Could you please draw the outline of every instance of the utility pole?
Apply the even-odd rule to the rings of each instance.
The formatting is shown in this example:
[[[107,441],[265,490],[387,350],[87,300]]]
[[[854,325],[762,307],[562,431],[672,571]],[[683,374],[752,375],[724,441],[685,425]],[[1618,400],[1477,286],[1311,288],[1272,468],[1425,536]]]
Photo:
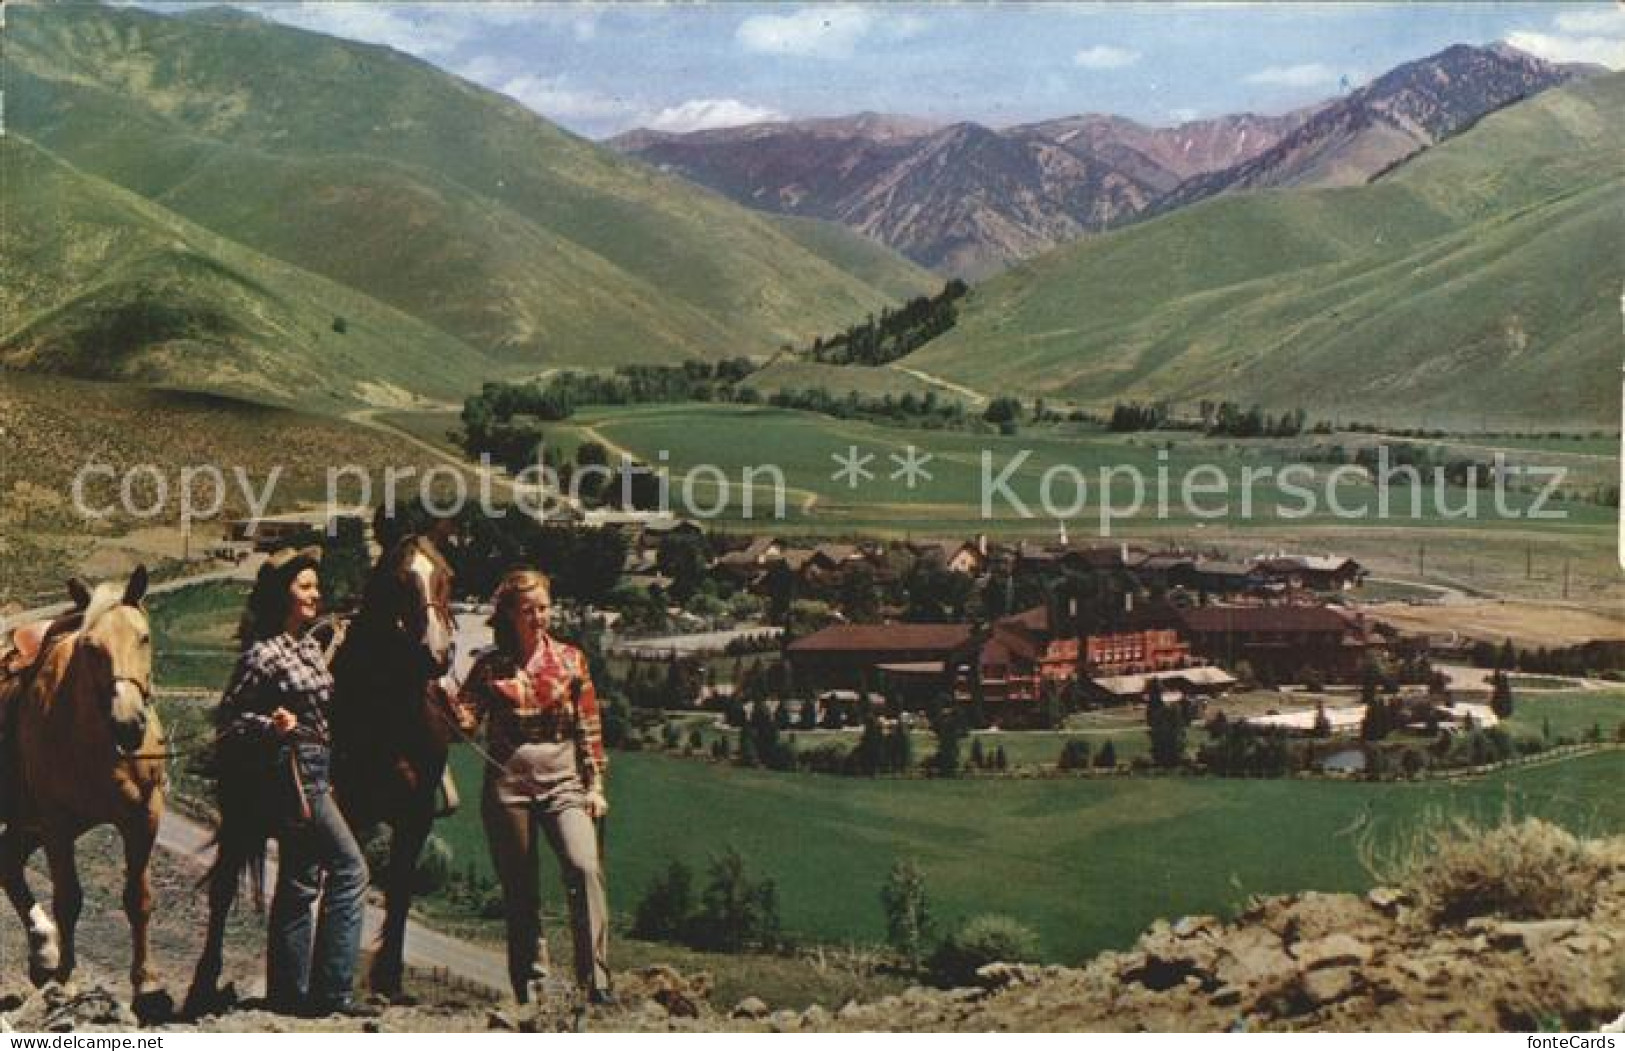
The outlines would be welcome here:
[[[1562,596],[1565,601],[1570,598],[1570,561],[1566,558],[1564,564],[1563,585]]]
[[[1425,543],[1419,543],[1418,547],[1417,564],[1417,572],[1419,577],[1425,576],[1425,556],[1426,554]]]

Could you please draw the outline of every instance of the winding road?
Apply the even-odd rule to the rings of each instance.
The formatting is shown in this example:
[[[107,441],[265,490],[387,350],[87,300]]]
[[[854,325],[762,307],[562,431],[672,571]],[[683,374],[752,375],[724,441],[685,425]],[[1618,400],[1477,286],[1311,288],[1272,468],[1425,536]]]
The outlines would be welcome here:
[[[409,922],[406,936],[405,955],[408,966],[426,969],[441,969],[466,981],[503,993],[509,989],[505,960],[498,953],[441,933],[414,922]],[[212,833],[203,825],[171,810],[165,812],[158,833],[158,847],[203,866],[203,854],[209,852]],[[369,943],[375,938],[383,920],[383,909],[368,903],[364,916],[363,937]],[[274,881],[275,854],[274,845],[268,861],[268,881]]]

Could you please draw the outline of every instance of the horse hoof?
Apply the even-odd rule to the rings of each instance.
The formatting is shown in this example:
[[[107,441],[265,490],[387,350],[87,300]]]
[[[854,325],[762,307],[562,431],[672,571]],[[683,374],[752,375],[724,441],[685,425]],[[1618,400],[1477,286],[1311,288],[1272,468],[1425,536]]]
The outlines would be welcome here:
[[[189,1019],[196,1019],[225,1013],[239,1001],[234,983],[223,987],[194,985],[189,991],[182,1008],[182,1017]]]
[[[56,976],[62,965],[58,931],[54,924],[46,921],[34,923],[28,931],[29,967],[31,981],[38,987]]]
[[[174,1016],[174,1002],[168,992],[160,987],[137,991],[132,1003],[132,1009],[138,1021],[143,1025],[161,1024],[170,1021]]]

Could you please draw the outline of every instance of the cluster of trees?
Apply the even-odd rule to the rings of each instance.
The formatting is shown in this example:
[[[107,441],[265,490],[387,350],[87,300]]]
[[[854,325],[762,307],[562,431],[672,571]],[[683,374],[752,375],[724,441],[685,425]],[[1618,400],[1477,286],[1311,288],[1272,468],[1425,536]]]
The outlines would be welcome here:
[[[1294,765],[1294,753],[1284,730],[1277,728],[1259,728],[1245,722],[1225,720],[1221,715],[1210,721],[1207,727],[1209,741],[1198,750],[1198,759],[1207,770],[1220,776],[1237,777],[1281,777],[1290,773]]]
[[[1174,704],[1165,703],[1161,680],[1152,679],[1148,689],[1146,712],[1152,762],[1160,768],[1171,769],[1181,766],[1185,761],[1187,745],[1187,730],[1194,717],[1194,707],[1187,697]]]
[[[1625,668],[1625,641],[1592,641],[1567,647],[1523,649],[1515,648],[1509,639],[1498,647],[1486,641],[1475,642],[1471,649],[1471,659],[1476,667],[1544,674],[1582,677],[1617,674]]]
[[[681,943],[702,950],[735,953],[745,951],[773,952],[788,947],[783,931],[776,885],[771,878],[757,879],[751,875],[739,851],[730,845],[710,861],[705,885],[697,890],[693,872],[681,860],[672,860],[648,887],[636,908],[631,934],[641,939]]]
[[[1132,432],[1159,429],[1167,423],[1169,415],[1165,404],[1144,404],[1132,403],[1117,403],[1114,407],[1107,426],[1112,432]]]
[[[1064,771],[1077,771],[1091,768],[1104,769],[1115,769],[1118,763],[1115,745],[1110,739],[1106,740],[1098,753],[1093,753],[1089,742],[1084,739],[1070,739],[1064,743],[1057,764],[1058,769]]]
[[[1204,432],[1210,436],[1253,437],[1294,437],[1304,432],[1306,420],[1304,410],[1298,408],[1273,417],[1256,405],[1244,410],[1237,404],[1227,401],[1215,403],[1203,400],[1199,407]],[[1325,425],[1317,425],[1317,430],[1323,429]]]
[[[1414,469],[1419,484],[1427,484],[1435,477],[1443,477],[1449,485],[1474,488],[1492,488],[1498,475],[1494,465],[1467,457],[1446,455],[1437,448],[1402,442],[1398,443],[1362,447],[1355,451],[1351,461],[1375,475],[1383,470],[1383,455],[1386,450],[1386,467],[1390,484],[1410,484],[1412,471],[1406,469]]]
[[[853,390],[839,396],[822,387],[800,389],[787,388],[769,395],[766,400],[770,406],[818,413],[842,419],[872,419],[897,424],[912,424],[927,429],[951,429],[965,426],[969,421],[963,405],[958,401],[940,399],[933,390],[919,396],[909,391],[900,396],[888,394],[877,397],[866,397]]]
[[[948,281],[937,295],[916,297],[897,309],[885,308],[877,319],[873,315],[829,338],[817,337],[805,355],[813,360],[840,365],[880,366],[899,359],[952,328],[957,320],[957,301],[969,293],[968,285],[956,278]]]

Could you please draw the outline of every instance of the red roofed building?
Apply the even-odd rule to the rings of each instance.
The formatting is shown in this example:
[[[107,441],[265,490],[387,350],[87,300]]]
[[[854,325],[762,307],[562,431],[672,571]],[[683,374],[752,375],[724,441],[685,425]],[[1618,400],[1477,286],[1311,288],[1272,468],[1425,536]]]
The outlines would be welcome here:
[[[1329,677],[1349,681],[1357,679],[1366,654],[1374,644],[1358,617],[1324,605],[1213,605],[1180,611],[1181,621],[1196,653],[1231,669],[1245,659],[1259,678],[1269,682],[1293,681],[1304,668],[1312,668]]]
[[[919,686],[949,692],[960,668],[972,663],[976,650],[973,626],[966,624],[891,624],[871,625],[835,625],[790,643],[784,650],[798,688],[872,690],[884,673],[904,674]]]

